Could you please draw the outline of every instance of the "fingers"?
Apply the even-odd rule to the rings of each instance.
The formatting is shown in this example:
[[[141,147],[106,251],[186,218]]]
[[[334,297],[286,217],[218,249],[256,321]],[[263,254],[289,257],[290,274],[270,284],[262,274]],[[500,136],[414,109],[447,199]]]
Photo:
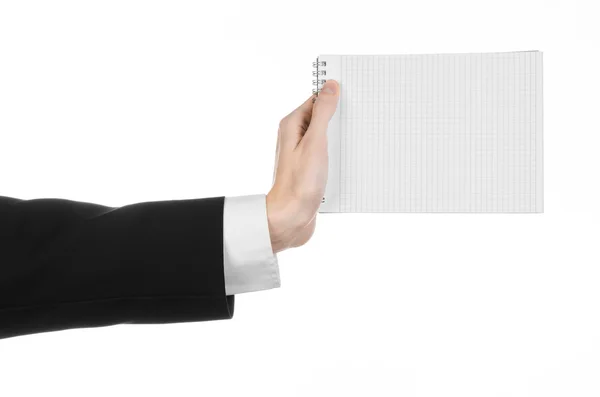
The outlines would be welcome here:
[[[293,150],[301,139],[309,125],[311,118],[313,101],[316,95],[311,95],[305,102],[281,120],[279,127],[279,136],[281,139],[281,143],[280,148],[287,150]]]
[[[312,108],[312,115],[306,137],[311,140],[317,140],[326,138],[326,133],[329,122],[336,111],[339,98],[340,88],[336,80],[327,80],[323,86]]]
[[[326,147],[326,135],[328,124],[337,108],[340,91],[339,84],[334,80],[327,80],[323,86],[318,96],[312,95],[305,102],[292,112],[281,120],[279,131],[281,141],[280,148],[286,151],[295,149],[300,144],[304,146],[317,144],[322,147]]]
[[[290,114],[290,116],[301,119],[308,119],[307,123],[309,122],[312,115],[313,106],[316,96],[313,94],[301,105]]]
[[[313,94],[303,103],[297,108],[289,114],[282,120],[282,124],[290,125],[296,126],[305,124],[308,125],[312,116],[313,103],[316,96]]]

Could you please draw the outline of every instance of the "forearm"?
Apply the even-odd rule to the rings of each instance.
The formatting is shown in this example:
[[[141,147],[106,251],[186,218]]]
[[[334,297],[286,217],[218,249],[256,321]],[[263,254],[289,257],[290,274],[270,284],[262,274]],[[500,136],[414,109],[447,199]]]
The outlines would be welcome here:
[[[76,327],[131,323],[191,321],[230,318],[233,311],[233,296],[226,300],[223,276],[223,242],[222,237],[223,197],[216,198],[142,203],[116,208],[64,200],[50,199],[23,201],[3,198],[0,203],[2,245],[0,251],[0,336]]]

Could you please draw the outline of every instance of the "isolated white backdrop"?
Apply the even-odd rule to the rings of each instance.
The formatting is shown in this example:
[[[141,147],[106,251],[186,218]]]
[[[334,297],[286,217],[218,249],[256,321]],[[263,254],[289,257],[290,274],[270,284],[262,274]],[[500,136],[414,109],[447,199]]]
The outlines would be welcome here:
[[[305,247],[280,254],[282,288],[237,296],[234,319],[227,321],[151,326],[130,325],[50,333],[0,340],[0,396],[7,396],[378,396],[596,396],[600,394],[600,331],[599,176],[600,164],[598,23],[590,2],[564,1],[206,1],[63,1],[0,1],[0,195],[23,198],[58,197],[117,206],[141,201],[266,193],[270,186],[278,120],[309,97],[312,61],[319,53],[364,54],[507,51],[536,49],[544,51],[545,149],[545,213],[537,215],[411,214],[332,214],[319,216],[316,235]]]

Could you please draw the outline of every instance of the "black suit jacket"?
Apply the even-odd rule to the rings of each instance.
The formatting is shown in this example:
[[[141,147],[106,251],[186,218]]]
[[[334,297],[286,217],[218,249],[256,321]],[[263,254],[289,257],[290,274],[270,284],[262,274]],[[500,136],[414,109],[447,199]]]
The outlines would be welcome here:
[[[224,197],[138,203],[117,208],[59,199],[22,200],[0,196],[0,338],[72,328],[105,326],[126,323],[162,323],[228,319],[234,315],[234,296],[226,296],[223,266],[223,215]]]

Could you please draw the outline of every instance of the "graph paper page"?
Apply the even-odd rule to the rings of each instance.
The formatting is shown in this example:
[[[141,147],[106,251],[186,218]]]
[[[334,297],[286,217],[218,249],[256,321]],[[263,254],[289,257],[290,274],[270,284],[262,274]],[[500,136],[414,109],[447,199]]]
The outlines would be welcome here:
[[[328,131],[330,160],[329,181],[320,212],[543,212],[542,125],[542,53],[537,51],[504,53],[410,55],[327,55],[318,57],[325,62],[326,77],[338,80],[341,87],[340,103]]]

